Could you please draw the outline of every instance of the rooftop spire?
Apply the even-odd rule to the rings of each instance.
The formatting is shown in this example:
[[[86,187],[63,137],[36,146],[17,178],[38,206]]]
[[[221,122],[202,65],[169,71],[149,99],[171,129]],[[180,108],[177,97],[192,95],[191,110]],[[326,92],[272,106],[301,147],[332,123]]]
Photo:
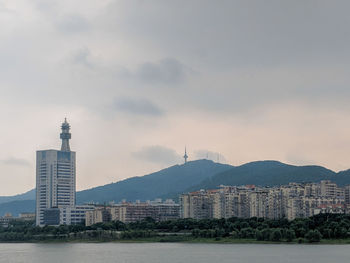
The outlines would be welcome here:
[[[60,135],[60,137],[62,140],[61,152],[62,151],[70,152],[69,140],[70,138],[71,140],[71,133],[69,133],[70,127],[69,122],[68,124],[66,117],[65,119],[61,126],[62,131]]]
[[[188,157],[186,147],[185,148],[185,153],[183,157],[185,159],[185,163],[187,163],[187,161]]]

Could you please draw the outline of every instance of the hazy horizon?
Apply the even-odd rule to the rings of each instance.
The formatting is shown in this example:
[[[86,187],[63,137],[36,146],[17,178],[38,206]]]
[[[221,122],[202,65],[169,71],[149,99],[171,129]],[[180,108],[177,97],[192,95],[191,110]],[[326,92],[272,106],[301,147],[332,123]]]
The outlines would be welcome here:
[[[188,151],[189,160],[204,158],[209,152],[209,158],[234,165],[260,160],[275,160],[296,165],[315,164],[337,171],[350,169],[350,126],[349,122],[350,66],[349,1],[343,1],[230,1],[184,0],[174,1],[158,0],[142,1],[138,0],[122,1],[115,0],[83,1],[3,0],[0,4],[0,119],[3,125],[1,131],[0,173],[2,177],[0,196],[22,193],[35,187],[35,151],[60,148],[60,126],[66,116],[71,126],[71,149],[77,153],[77,191],[156,171],[174,164],[182,163],[185,145]]]

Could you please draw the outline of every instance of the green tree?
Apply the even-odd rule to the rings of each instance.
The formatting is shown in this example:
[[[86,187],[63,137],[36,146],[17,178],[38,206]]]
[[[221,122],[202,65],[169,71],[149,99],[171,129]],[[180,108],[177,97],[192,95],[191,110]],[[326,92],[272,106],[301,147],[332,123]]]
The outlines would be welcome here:
[[[321,233],[317,230],[310,230],[306,233],[305,238],[311,243],[316,242],[320,242],[320,241],[322,237]]]
[[[240,238],[255,238],[255,232],[253,228],[249,227],[241,229],[241,231],[239,233]]]
[[[291,229],[287,229],[285,232],[285,237],[287,241],[288,242],[294,241],[292,240],[296,238],[295,231]]]
[[[259,241],[263,241],[264,239],[264,235],[263,237],[262,231],[258,230],[256,230],[256,239]]]
[[[280,229],[274,229],[272,232],[270,240],[273,241],[280,241],[282,237],[282,233],[281,233]]]
[[[263,236],[263,240],[268,241],[270,240],[271,234],[271,230],[270,228],[266,228],[261,231]]]
[[[192,236],[196,237],[197,239],[200,235],[200,231],[197,227],[196,229],[193,229],[192,232]]]

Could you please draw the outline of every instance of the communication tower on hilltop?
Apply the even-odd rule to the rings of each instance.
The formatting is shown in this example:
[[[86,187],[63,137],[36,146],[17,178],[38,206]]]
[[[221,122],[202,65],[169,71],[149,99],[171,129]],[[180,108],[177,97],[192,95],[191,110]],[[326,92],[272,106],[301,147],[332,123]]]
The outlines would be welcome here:
[[[188,157],[187,153],[186,146],[185,149],[185,153],[183,157],[185,161],[185,165],[187,162]]]

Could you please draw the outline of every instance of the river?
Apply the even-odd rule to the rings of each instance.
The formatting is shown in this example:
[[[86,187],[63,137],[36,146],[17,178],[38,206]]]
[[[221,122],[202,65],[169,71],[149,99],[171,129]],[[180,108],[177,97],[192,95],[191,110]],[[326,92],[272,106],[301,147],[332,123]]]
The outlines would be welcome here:
[[[309,263],[350,262],[350,245],[294,245],[278,244],[274,245],[258,244],[204,244],[170,243],[32,243],[20,243],[18,244],[0,243],[0,263],[4,262],[9,263],[13,262],[38,263],[45,262],[56,263],[65,263],[78,262],[89,263],[106,262],[129,263],[183,263],[187,262],[194,263],[252,263],[256,262],[263,263]]]

